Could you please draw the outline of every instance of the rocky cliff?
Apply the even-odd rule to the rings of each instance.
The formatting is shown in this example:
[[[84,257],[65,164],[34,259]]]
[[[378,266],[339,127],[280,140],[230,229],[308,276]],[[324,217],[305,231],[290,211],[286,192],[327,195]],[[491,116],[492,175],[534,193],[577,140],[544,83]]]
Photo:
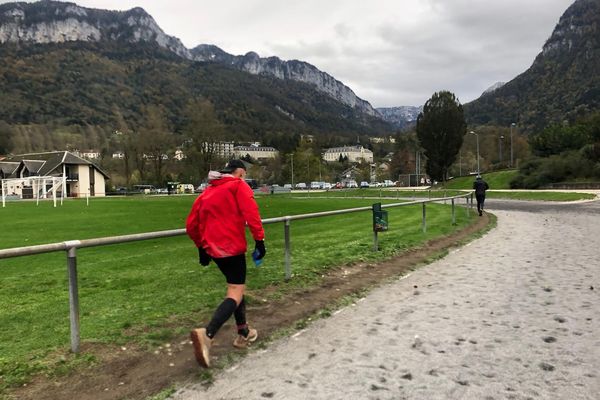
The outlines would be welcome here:
[[[368,102],[357,97],[351,89],[330,75],[305,62],[295,60],[291,61],[284,61],[276,57],[260,58],[254,51],[242,56],[235,56],[227,53],[213,45],[201,45],[190,51],[176,38],[165,34],[152,17],[141,8],[135,8],[124,12],[85,8],[72,3],[53,1],[41,1],[36,3],[8,3],[0,5],[0,43],[35,43],[42,44],[78,41],[93,42],[106,41],[147,42],[154,43],[184,58],[197,61],[209,61],[223,63],[252,74],[267,74],[283,80],[292,80],[314,85],[317,90],[354,109],[372,116],[379,116]]]
[[[418,107],[414,106],[401,106],[397,107],[377,108],[377,112],[382,116],[383,120],[390,123],[395,127],[400,129],[404,129],[409,128],[415,125],[418,116],[420,112],[422,112],[423,107],[421,106]]]
[[[330,75],[320,70],[308,63],[296,60],[284,61],[277,57],[261,58],[256,52],[250,52],[242,56],[234,56],[213,45],[203,44],[191,50],[192,58],[198,61],[209,61],[227,64],[246,72],[253,74],[267,74],[283,80],[293,80],[314,85],[318,90],[351,107],[372,116],[379,116],[370,103],[357,97],[351,89]]]
[[[600,0],[576,0],[564,13],[530,68],[501,87],[465,105],[465,112],[470,124],[492,124],[508,126],[513,122],[518,123],[523,130],[531,132],[542,129],[549,123],[573,119],[581,115],[600,109]]]
[[[125,12],[101,10],[81,7],[73,3],[50,1],[44,1],[35,3],[8,3],[0,5],[0,43],[36,43],[40,44],[76,41],[124,41],[133,43],[142,41],[153,42],[183,57],[190,58],[190,52],[177,38],[165,34],[152,17],[141,8],[134,8]]]

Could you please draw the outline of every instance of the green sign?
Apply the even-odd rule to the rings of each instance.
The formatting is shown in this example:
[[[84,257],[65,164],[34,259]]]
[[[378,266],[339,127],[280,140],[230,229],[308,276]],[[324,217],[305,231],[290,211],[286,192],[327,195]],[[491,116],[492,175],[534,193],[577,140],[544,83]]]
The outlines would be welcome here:
[[[381,209],[381,203],[374,203],[373,206],[373,232],[383,232],[388,230],[388,212]]]

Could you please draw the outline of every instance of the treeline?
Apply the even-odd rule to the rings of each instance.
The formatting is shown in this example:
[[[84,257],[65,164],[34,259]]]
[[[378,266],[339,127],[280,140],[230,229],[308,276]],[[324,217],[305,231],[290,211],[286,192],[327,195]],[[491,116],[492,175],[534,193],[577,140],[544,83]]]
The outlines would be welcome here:
[[[513,188],[537,188],[554,183],[593,182],[600,182],[600,111],[581,118],[572,123],[554,124],[541,131],[530,136],[529,141],[534,156],[519,169],[519,175],[510,183]]]
[[[319,134],[326,133],[349,137],[357,135],[382,135],[391,131],[391,127],[385,122],[356,111],[315,90],[313,86],[293,81],[286,81],[267,76],[257,76],[235,70],[221,64],[192,62],[181,58],[155,45],[144,43],[135,44],[112,42],[89,43],[71,42],[72,43],[18,46],[6,44],[0,46],[0,120],[10,125],[87,126],[107,127],[116,124],[114,109],[121,110],[125,119],[139,122],[143,117],[144,107],[154,104],[161,106],[174,131],[180,131],[186,122],[182,111],[190,101],[205,99],[212,103],[217,117],[229,135],[240,140],[255,140],[276,132]]]

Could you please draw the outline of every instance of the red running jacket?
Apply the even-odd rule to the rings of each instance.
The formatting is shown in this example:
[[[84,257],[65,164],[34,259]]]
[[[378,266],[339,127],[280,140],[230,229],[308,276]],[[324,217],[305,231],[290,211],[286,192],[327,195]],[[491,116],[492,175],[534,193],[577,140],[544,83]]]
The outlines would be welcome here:
[[[257,205],[254,198],[252,189],[242,179],[228,176],[222,178],[211,180],[209,186],[195,201],[186,222],[186,231],[188,235],[194,242],[198,248],[203,247],[212,258],[221,258],[243,254],[247,249],[245,230],[246,222],[249,227],[254,240],[264,240],[264,233]]]

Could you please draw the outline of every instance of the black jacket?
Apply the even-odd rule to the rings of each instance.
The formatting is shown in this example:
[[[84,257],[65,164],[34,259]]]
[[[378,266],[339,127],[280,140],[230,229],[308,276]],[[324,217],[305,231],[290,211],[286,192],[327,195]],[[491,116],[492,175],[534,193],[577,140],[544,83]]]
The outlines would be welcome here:
[[[478,195],[485,195],[485,191],[489,189],[489,185],[482,179],[477,179],[473,184],[473,189],[475,190],[475,194]]]

